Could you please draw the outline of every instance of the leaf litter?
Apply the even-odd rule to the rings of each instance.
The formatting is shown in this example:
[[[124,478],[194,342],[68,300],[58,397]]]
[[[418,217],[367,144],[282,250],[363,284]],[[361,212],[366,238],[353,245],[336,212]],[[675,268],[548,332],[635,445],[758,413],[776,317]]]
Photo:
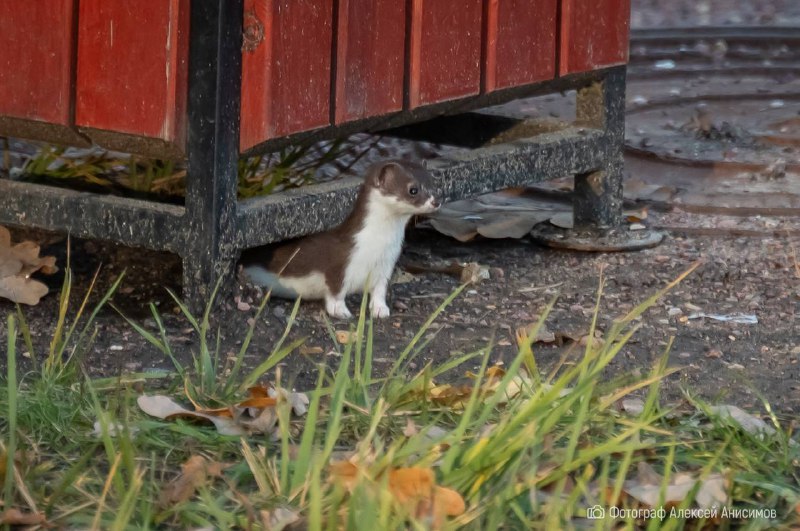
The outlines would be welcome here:
[[[182,406],[170,397],[162,395],[142,395],[137,398],[137,403],[141,410],[150,415],[165,420],[173,420],[179,418],[204,421],[212,423],[221,435],[241,436],[250,433],[269,434],[275,437],[279,435],[277,430],[278,414],[276,407],[281,402],[287,402],[296,416],[303,416],[307,412],[309,401],[306,393],[291,392],[281,388],[258,386],[248,389],[249,398],[230,406],[213,409],[204,409],[196,406],[193,410]]]
[[[462,515],[466,510],[465,500],[457,491],[437,484],[433,470],[425,467],[410,467],[390,468],[371,479],[365,466],[351,460],[331,462],[328,469],[330,481],[341,486],[351,494],[362,481],[371,481],[377,483],[385,481],[396,505],[406,510],[417,519],[428,523],[434,529],[441,528],[447,517]]]
[[[43,283],[30,277],[35,273],[52,274],[58,271],[54,256],[39,257],[40,249],[39,245],[31,241],[25,241],[12,245],[11,234],[7,228],[0,226],[0,298],[5,298],[13,302],[28,305],[36,305],[49,291],[48,287]]]

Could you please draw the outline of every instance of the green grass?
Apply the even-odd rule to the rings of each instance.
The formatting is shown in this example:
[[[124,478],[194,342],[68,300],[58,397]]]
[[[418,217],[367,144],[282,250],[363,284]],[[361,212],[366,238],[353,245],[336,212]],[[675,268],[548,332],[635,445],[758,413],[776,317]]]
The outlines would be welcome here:
[[[130,319],[130,325],[176,364],[174,375],[130,375],[124,378],[88,379],[80,364],[96,336],[92,322],[100,308],[87,313],[87,293],[73,318],[67,319],[71,297],[68,272],[49,350],[34,353],[22,311],[8,317],[7,373],[0,381],[0,450],[3,492],[2,507],[43,513],[51,524],[66,528],[120,529],[187,528],[194,527],[259,529],[287,514],[296,517],[300,529],[425,529],[435,525],[446,529],[699,528],[709,525],[759,529],[798,525],[800,451],[790,428],[771,417],[772,433],[748,433],[736,424],[709,416],[707,406],[687,389],[687,408],[662,405],[659,394],[662,379],[670,373],[666,351],[640,381],[613,374],[608,365],[637,331],[638,319],[673,283],[615,321],[599,343],[565,354],[561,364],[549,373],[540,372],[532,344],[524,343],[501,377],[489,365],[493,345],[475,345],[475,351],[445,365],[412,371],[412,364],[429,346],[429,326],[459,291],[446,300],[398,356],[389,374],[378,378],[373,368],[373,328],[364,304],[352,330],[355,340],[341,346],[339,367],[321,366],[306,415],[295,418],[284,401],[277,406],[278,429],[274,436],[222,437],[211,427],[147,417],[136,406],[137,395],[170,388],[178,401],[187,402],[185,393],[206,407],[241,401],[247,387],[266,378],[275,382],[278,362],[289,361],[298,342],[286,343],[296,306],[285,334],[262,364],[248,371],[239,363],[250,344],[254,325],[245,332],[241,351],[231,366],[221,354],[208,312],[196,317],[176,298],[177,304],[201,341],[190,367],[179,366],[156,308],[151,307],[158,331],[151,333]],[[642,462],[660,474],[659,499],[664,500],[671,482],[685,472],[700,480],[723,474],[729,508],[775,510],[775,517],[708,521],[701,519],[638,520],[628,517],[586,520],[591,506],[643,508],[628,492]],[[391,475],[406,466],[432,469],[436,484],[457,491],[467,503],[465,513],[447,519],[399,500]],[[192,455],[225,465],[221,474],[210,474],[185,501],[164,504],[161,493]],[[452,403],[436,402],[428,389],[467,360],[481,363],[471,387]],[[357,463],[358,473],[351,485],[332,479],[330,463],[344,459]],[[30,373],[20,374],[16,362],[19,340],[41,362]],[[640,414],[621,413],[616,405],[632,392],[644,397]],[[700,483],[682,500],[670,507],[692,509]],[[602,303],[602,280],[591,331],[593,335]],[[97,420],[100,434],[91,434]]]

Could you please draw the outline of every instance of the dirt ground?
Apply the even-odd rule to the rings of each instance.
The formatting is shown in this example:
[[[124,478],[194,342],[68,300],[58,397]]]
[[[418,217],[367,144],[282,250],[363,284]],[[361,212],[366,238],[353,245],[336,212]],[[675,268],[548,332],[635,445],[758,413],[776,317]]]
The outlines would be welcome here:
[[[768,399],[779,414],[794,418],[800,410],[800,334],[797,329],[800,306],[800,219],[790,207],[771,215],[739,215],[674,208],[649,211],[648,224],[668,230],[669,237],[657,248],[631,253],[595,254],[553,250],[537,246],[527,238],[459,242],[428,228],[410,229],[402,260],[427,263],[477,262],[489,268],[491,278],[465,291],[439,318],[431,330],[429,346],[415,363],[420,367],[429,361],[439,364],[494,341],[493,361],[509,360],[516,350],[515,328],[533,323],[552,297],[559,295],[546,326],[557,335],[579,336],[589,327],[601,273],[606,280],[598,328],[608,330],[610,320],[628,311],[700,259],[703,265],[642,317],[640,330],[612,364],[615,374],[644,374],[663,353],[671,337],[670,364],[682,368],[668,380],[666,400],[677,401],[683,390],[713,400],[760,410],[760,395]],[[113,245],[105,242],[72,240],[71,260],[75,276],[73,290],[76,308],[96,269],[101,266],[96,289],[101,293],[125,270],[125,280],[113,300],[116,309],[154,330],[147,303],[153,301],[161,311],[178,358],[188,361],[199,343],[164,289],[180,290],[180,263],[176,256]],[[405,275],[391,289],[392,317],[375,325],[376,369],[386,369],[431,313],[458,285],[457,280],[442,274]],[[793,2],[677,2],[634,0],[633,25],[642,26],[732,23],[786,24],[800,22],[800,10]],[[170,361],[141,338],[112,307],[99,314],[97,341],[85,367],[96,376],[158,368],[171,369]],[[312,386],[318,363],[337,364],[336,343],[330,336],[320,303],[304,303],[291,337],[307,337],[305,351],[289,356],[284,371],[299,389]],[[221,352],[233,357],[255,312],[255,291],[240,285],[235,296],[228,297],[212,318],[221,333]],[[264,358],[284,330],[292,305],[273,300],[259,322],[246,361],[251,367]],[[54,291],[37,306],[24,309],[39,353],[45,351],[55,323],[61,275],[44,278]],[[31,231],[15,231],[15,237],[36,240],[63,265],[66,257],[65,237]],[[552,367],[570,345],[557,342],[536,344],[535,353],[542,368]],[[697,313],[729,315],[740,313],[756,316],[757,323],[747,324],[689,317]],[[643,179],[641,166],[631,162],[629,180]],[[2,315],[14,311],[14,305],[0,300]],[[347,329],[347,322],[334,322],[335,330]],[[351,309],[357,309],[359,297],[349,299]],[[797,198],[798,186],[783,195]],[[789,162],[797,162],[797,154],[788,153]],[[0,333],[5,342],[4,319]]]

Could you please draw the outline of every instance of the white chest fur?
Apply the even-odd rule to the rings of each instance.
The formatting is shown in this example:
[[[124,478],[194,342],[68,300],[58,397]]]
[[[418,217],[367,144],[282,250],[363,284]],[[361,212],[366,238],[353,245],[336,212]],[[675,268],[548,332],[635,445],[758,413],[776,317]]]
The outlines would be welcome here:
[[[373,189],[367,203],[367,210],[362,228],[354,237],[354,245],[345,270],[343,288],[346,293],[360,292],[366,287],[369,291],[377,284],[390,278],[401,251],[405,228],[410,216],[400,201],[383,195]]]

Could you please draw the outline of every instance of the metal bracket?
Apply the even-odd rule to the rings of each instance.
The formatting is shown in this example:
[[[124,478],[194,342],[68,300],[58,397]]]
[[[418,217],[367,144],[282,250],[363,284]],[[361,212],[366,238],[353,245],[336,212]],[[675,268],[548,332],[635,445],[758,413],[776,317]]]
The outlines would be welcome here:
[[[609,70],[602,80],[591,84],[578,90],[576,105],[576,123],[590,126],[603,131],[605,141],[597,147],[604,150],[602,164],[588,172],[575,173],[573,200],[574,228],[562,229],[545,222],[535,226],[531,233],[533,240],[548,246],[583,251],[608,252],[637,250],[658,245],[664,239],[664,234],[647,230],[639,231],[629,231],[621,226],[622,219],[625,116],[625,99],[626,71],[623,65]]]

